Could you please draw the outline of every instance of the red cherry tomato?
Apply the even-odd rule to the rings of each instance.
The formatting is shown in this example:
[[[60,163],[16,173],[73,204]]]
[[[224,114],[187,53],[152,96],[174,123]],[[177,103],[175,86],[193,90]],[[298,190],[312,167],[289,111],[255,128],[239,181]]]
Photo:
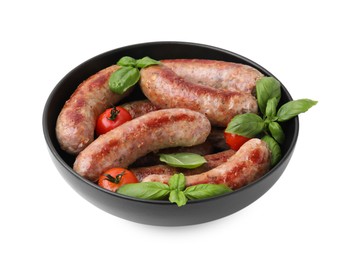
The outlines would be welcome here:
[[[97,135],[99,135],[104,134],[122,124],[132,119],[132,117],[127,110],[119,106],[118,106],[114,108],[110,108],[106,110],[98,117],[95,130]]]
[[[111,168],[105,172],[101,175],[98,181],[98,185],[106,189],[114,192],[120,187],[126,184],[131,183],[136,183],[139,181],[138,180],[134,174],[130,171],[126,169],[122,168]]]
[[[239,135],[231,133],[226,133],[225,131],[224,135],[227,145],[232,149],[237,151],[244,143],[251,139],[251,138],[246,137]]]

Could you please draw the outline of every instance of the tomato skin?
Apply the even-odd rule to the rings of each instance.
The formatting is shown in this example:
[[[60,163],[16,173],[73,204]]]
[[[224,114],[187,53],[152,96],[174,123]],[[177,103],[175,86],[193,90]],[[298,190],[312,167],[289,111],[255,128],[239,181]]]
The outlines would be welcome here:
[[[138,180],[136,176],[130,171],[126,169],[122,168],[111,168],[105,172],[101,175],[98,181],[98,185],[106,189],[114,192],[120,187],[126,184],[131,183],[138,183]],[[117,177],[118,175],[118,178],[119,182],[117,183],[109,179],[112,177],[116,179]],[[112,176],[110,177],[106,176],[108,175]]]
[[[118,107],[106,109],[98,118],[96,124],[96,126],[95,130],[97,135],[101,135],[104,134],[113,129],[132,119],[132,117],[127,110],[121,107],[122,106],[116,106]],[[114,119],[111,119],[112,115],[115,111],[117,114],[115,115]]]
[[[231,133],[226,133],[225,131],[224,134],[225,140],[228,146],[232,149],[236,151],[246,142],[252,138],[250,138],[239,135]]]

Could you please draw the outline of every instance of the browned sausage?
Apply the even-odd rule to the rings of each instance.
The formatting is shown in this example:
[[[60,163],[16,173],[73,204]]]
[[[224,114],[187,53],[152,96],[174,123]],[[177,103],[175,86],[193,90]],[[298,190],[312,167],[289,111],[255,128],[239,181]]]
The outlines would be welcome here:
[[[205,85],[221,89],[224,89],[235,92],[240,92],[253,93],[256,85],[256,81],[264,75],[254,68],[250,66],[238,63],[222,61],[199,59],[171,59],[161,61],[164,65],[170,68],[179,76],[195,84]]]
[[[235,150],[228,150],[214,154],[205,155],[204,157],[207,162],[201,166],[197,168],[193,169],[187,169],[172,167],[168,165],[159,164],[157,165],[147,167],[129,168],[136,176],[139,181],[142,181],[146,177],[153,174],[162,175],[172,175],[175,173],[184,173],[185,176],[194,174],[198,174],[212,169],[220,165],[228,160],[232,156],[235,154]]]
[[[242,187],[248,184],[262,176],[269,170],[271,154],[265,142],[257,138],[253,138],[244,144],[228,161],[213,169],[203,173],[194,175],[186,176],[186,186],[189,186],[206,183],[225,184],[234,190]],[[143,182],[159,182],[168,183],[170,176],[168,175],[150,175],[143,179]]]
[[[98,72],[81,83],[71,96],[64,106],[58,117],[56,124],[56,133],[58,141],[62,149],[71,154],[77,154],[90,144],[94,139],[94,131],[97,117],[108,107],[109,107],[123,98],[127,94],[120,95],[113,93],[108,86],[108,81],[111,74],[120,67],[113,65]]]
[[[205,114],[210,121],[212,125],[225,127],[235,115],[250,112],[257,113],[257,102],[255,97],[248,93],[243,93],[226,91],[207,86],[195,84],[187,81],[183,78],[179,76],[166,66],[160,65],[156,65],[145,68],[141,70],[140,86],[144,94],[153,104],[163,108],[187,108]]]
[[[193,146],[204,142],[209,134],[211,128],[209,120],[203,114],[187,109],[165,109],[154,111],[142,116],[129,121],[110,131],[105,134],[100,136],[77,156],[73,169],[79,174],[95,182],[105,170],[115,167],[121,167],[126,168],[138,158],[152,151],[168,147],[185,146]]]
[[[132,117],[132,118],[136,118],[150,112],[155,111],[160,109],[160,108],[151,103],[149,100],[137,100],[139,101],[134,101],[119,105],[128,111]]]

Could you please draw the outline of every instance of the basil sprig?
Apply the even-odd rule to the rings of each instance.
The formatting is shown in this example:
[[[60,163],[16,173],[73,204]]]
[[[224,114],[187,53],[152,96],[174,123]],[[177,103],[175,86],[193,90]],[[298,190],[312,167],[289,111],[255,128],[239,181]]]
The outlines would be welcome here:
[[[122,94],[137,83],[140,78],[140,69],[153,65],[161,64],[160,62],[153,59],[149,57],[145,57],[137,60],[133,58],[128,56],[123,56],[116,64],[122,67],[111,74],[108,85],[111,91],[118,94]]]
[[[244,136],[250,138],[263,134],[266,135],[262,138],[268,145],[272,154],[271,163],[273,167],[281,158],[281,150],[279,144],[283,145],[285,138],[284,131],[279,123],[284,122],[296,116],[309,110],[313,106],[317,104],[317,102],[309,99],[301,99],[287,102],[277,109],[278,104],[281,98],[281,91],[280,82],[272,77],[264,77],[256,82],[256,92],[258,105],[263,116],[263,117],[253,113],[247,113],[238,115],[233,118],[228,125],[225,132]]]
[[[175,153],[173,154],[160,154],[160,161],[164,162],[169,165],[173,167],[178,167],[182,168],[191,169],[196,168],[207,162],[205,158],[202,156],[198,154],[192,153]]]
[[[188,200],[194,200],[207,198],[221,195],[232,191],[230,188],[223,184],[200,184],[192,186],[185,188],[186,180],[184,174],[179,173],[173,175],[169,180],[168,185],[158,182],[149,182],[133,183],[124,185],[120,187],[117,191],[117,193],[133,197],[144,199],[155,200],[159,200],[168,199],[170,202],[175,203],[180,207],[186,204]]]

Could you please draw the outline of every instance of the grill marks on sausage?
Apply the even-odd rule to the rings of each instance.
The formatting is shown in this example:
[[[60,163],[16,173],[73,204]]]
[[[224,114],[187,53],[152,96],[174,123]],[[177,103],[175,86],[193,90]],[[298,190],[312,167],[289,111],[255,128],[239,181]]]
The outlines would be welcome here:
[[[148,121],[147,125],[144,127],[153,128],[151,129],[159,128],[163,125],[169,123],[173,122],[171,121],[178,122],[184,121],[187,122],[191,122],[195,121],[195,117],[189,114],[185,114],[181,113],[182,114],[174,114],[170,116],[164,116],[156,118],[151,119],[153,120]]]

